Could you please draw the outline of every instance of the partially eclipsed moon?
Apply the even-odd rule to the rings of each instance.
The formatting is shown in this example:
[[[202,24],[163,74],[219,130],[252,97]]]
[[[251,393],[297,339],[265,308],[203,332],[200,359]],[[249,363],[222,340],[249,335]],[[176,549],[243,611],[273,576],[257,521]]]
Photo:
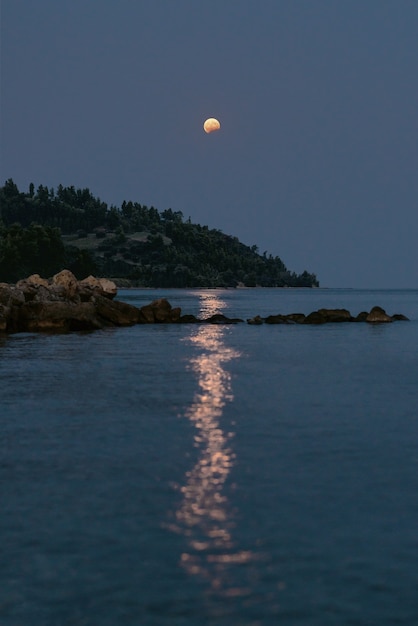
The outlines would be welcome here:
[[[206,133],[210,133],[216,131],[220,129],[220,123],[217,119],[213,118],[208,118],[204,123],[203,128]]]

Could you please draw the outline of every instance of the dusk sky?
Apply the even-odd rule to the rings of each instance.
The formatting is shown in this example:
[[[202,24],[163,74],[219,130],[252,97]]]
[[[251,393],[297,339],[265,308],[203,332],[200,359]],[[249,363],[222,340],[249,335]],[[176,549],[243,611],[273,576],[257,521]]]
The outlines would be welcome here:
[[[31,182],[37,185],[87,187],[109,205],[129,200],[163,209],[181,210],[186,218],[238,237],[243,242],[280,257],[290,270],[315,272],[322,287],[418,288],[418,0],[409,0],[75,0],[1,0],[1,184],[10,177],[25,192]],[[205,135],[202,123],[210,116],[221,121],[220,131]]]

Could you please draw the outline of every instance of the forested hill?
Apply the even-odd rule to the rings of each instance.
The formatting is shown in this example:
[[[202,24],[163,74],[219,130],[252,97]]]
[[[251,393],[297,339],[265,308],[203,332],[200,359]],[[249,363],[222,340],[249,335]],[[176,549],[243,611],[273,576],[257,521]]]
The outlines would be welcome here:
[[[234,287],[238,285],[276,287],[308,287],[319,286],[316,276],[306,271],[299,275],[288,270],[280,258],[264,253],[260,255],[256,246],[249,247],[240,242],[237,238],[184,219],[182,212],[169,209],[162,211],[133,202],[123,202],[121,207],[109,206],[86,189],[59,186],[56,190],[41,185],[35,190],[33,183],[27,192],[21,192],[10,178],[0,189],[0,282],[14,282],[33,273],[48,277],[64,268],[71,269],[79,280],[90,274],[129,280],[132,285],[152,287]]]

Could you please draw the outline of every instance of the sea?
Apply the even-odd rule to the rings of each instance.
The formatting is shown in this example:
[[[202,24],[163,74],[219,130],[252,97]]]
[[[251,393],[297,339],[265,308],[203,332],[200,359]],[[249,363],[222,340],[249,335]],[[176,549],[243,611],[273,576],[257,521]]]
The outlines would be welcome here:
[[[116,298],[139,307],[161,297],[202,319],[216,313],[242,318],[244,323],[220,325],[203,324],[139,325],[87,333],[2,335],[0,339],[0,623],[4,626],[410,626],[418,625],[418,290],[256,289],[211,290],[120,290]],[[245,320],[256,315],[307,313],[322,308],[347,308],[354,316],[378,304],[390,314],[402,313],[411,320],[386,324],[342,323],[320,325],[248,325]]]

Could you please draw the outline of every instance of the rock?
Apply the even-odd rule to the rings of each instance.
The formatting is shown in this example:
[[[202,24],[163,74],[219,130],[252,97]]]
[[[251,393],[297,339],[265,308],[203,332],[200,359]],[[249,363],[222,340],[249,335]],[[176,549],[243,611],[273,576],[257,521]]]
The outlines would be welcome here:
[[[32,283],[30,283],[25,280],[20,280],[16,285],[16,289],[21,292],[26,302],[31,301],[36,297],[37,291],[37,287]]]
[[[319,309],[318,312],[326,317],[327,321],[332,322],[352,322],[353,318],[348,310],[344,309]]]
[[[20,307],[17,319],[13,323],[17,325],[20,332],[58,331],[85,330],[93,330],[103,328],[103,324],[97,319],[95,303],[55,302],[37,302],[31,301],[24,304]]]
[[[6,332],[8,328],[10,313],[10,307],[0,303],[0,332]]]
[[[112,302],[117,288],[113,282],[106,279],[97,279],[91,276],[84,284],[79,283],[71,271],[64,270],[57,274],[49,281],[36,274],[18,282],[15,286],[0,282],[0,331],[19,332],[84,330],[98,329],[107,326],[123,326],[140,322],[140,312],[138,308],[125,303]],[[173,317],[180,317],[180,309],[173,309]],[[81,292],[83,295],[82,302],[80,296]]]
[[[5,283],[0,283],[0,304],[7,305],[9,304],[11,296],[12,288],[9,284]]]
[[[290,323],[286,316],[278,314],[276,315],[271,315],[265,318],[264,319],[265,323],[268,324],[286,324]]]
[[[145,305],[140,308],[140,323],[155,323],[154,310],[151,304],[149,305]]]
[[[370,314],[366,311],[362,311],[355,317],[353,321],[358,322],[365,322],[367,317]]]
[[[86,278],[78,282],[79,290],[79,296],[81,301],[90,301],[94,295],[105,295],[102,287],[98,278],[91,275]]]
[[[387,315],[384,309],[378,306],[376,306],[371,309],[370,313],[366,317],[365,321],[369,323],[391,323],[393,320],[391,316]]]
[[[181,315],[181,309],[180,307],[176,307],[171,309],[171,322],[174,323],[179,322]]]
[[[99,294],[112,300],[117,294],[117,287],[114,282],[104,278],[99,279],[91,275],[86,278],[80,281],[79,280],[79,284],[80,296],[82,300],[90,297],[95,293]]]
[[[215,314],[204,320],[205,323],[215,324],[219,324],[234,323],[232,324],[243,322],[243,320],[239,318],[229,318],[225,316],[222,314]]]
[[[41,302],[56,301],[65,300],[65,292],[60,288],[51,288],[40,285],[37,289],[33,301]]]
[[[25,298],[23,292],[19,289],[14,286],[10,285],[6,283],[0,283],[0,304],[7,306],[22,304],[25,302]]]
[[[255,317],[248,319],[247,318],[247,323],[251,325],[262,325],[264,322],[263,318],[262,318],[258,315],[255,316]]]
[[[140,308],[141,315],[141,319],[139,323],[175,323],[180,321],[181,313],[181,309],[178,307],[172,310],[171,304],[166,299],[162,298],[154,301],[151,303]]]
[[[179,317],[179,323],[201,323],[201,320],[199,319],[195,316],[191,314],[187,314]]]
[[[93,276],[94,275],[89,275],[89,276],[79,281],[79,286],[82,287],[90,287],[88,288],[100,290],[102,289],[100,283],[99,279]]]
[[[93,300],[93,304],[95,308],[96,314],[106,325],[123,326],[127,326],[140,323],[141,319],[141,314],[140,309],[130,304],[111,300],[108,298],[100,295],[96,295]]]
[[[79,282],[79,289],[82,290],[87,289],[91,292],[95,291],[100,293],[102,292],[102,288],[99,279],[93,276],[94,275],[90,275],[80,281]]]
[[[395,314],[393,315],[392,316],[392,320],[395,321],[410,321],[408,317],[402,314]]]
[[[100,278],[99,281],[100,287],[102,288],[104,296],[110,299],[113,299],[117,294],[117,288],[116,284],[112,281],[108,279],[104,278]]]
[[[345,309],[327,309],[323,308],[309,314],[304,320],[303,323],[308,324],[320,324],[334,322],[349,322],[353,320],[353,319],[349,311]]]
[[[34,274],[25,279],[27,283],[31,284],[38,287],[39,286],[48,287],[49,283],[47,279],[43,278],[38,274]]]
[[[292,314],[287,314],[285,317],[289,320],[295,323],[303,323],[306,317],[305,314],[299,313],[294,313]]]
[[[44,278],[41,278],[39,274],[34,274],[21,280],[16,283],[16,288],[24,292],[26,300],[31,300],[36,296],[37,290],[40,286],[47,288],[49,284],[48,280]]]
[[[305,324],[323,324],[327,322],[327,320],[325,316],[321,314],[317,311],[313,311],[315,312],[311,312],[308,316],[306,316],[303,322]]]
[[[171,305],[166,299],[162,298],[153,302],[151,305],[153,308],[155,321],[159,323],[171,322],[171,317],[172,309]]]
[[[63,270],[57,274],[53,276],[51,285],[54,287],[58,286],[63,288],[65,295],[67,299],[76,301],[80,299],[79,296],[79,287],[78,282],[76,278],[73,273],[68,270]]]

